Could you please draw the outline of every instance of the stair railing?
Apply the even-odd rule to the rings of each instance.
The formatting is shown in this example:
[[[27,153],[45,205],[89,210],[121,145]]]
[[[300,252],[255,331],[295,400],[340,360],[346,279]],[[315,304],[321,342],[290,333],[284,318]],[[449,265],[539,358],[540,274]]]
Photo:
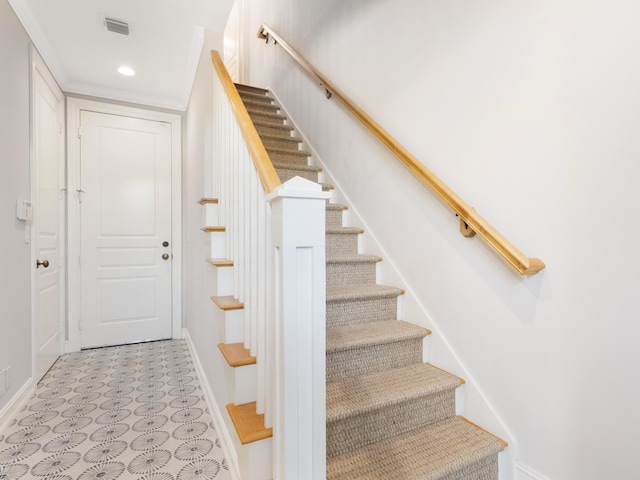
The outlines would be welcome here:
[[[330,194],[323,191],[319,184],[297,177],[282,184],[254,125],[218,53],[211,51],[214,68],[213,103],[213,144],[214,195],[219,199],[219,224],[225,227],[225,246],[212,244],[212,248],[225,251],[212,251],[212,257],[224,257],[233,261],[233,297],[244,304],[243,342],[257,360],[257,414],[265,414],[265,427],[273,427],[273,479],[322,479],[326,478],[325,335],[326,274],[325,269],[325,206]]]
[[[513,268],[521,275],[534,275],[546,266],[540,259],[527,257],[501,234],[488,222],[445,184],[348,97],[336,87],[323,75],[269,26],[262,24],[258,32],[258,37],[268,42],[270,38],[294,59],[303,69],[309,73],[325,91],[327,98],[335,98],[365,126],[424,184],[429,188],[460,217],[460,229],[463,235],[470,237],[478,234],[491,247]]]

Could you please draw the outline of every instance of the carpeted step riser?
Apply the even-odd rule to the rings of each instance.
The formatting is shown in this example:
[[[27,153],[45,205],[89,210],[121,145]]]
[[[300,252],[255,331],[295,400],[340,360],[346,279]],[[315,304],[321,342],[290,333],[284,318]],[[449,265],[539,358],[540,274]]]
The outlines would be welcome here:
[[[334,228],[341,228],[343,220],[343,214],[342,216],[343,210],[342,209],[338,210],[334,209],[327,209],[325,215],[326,227],[327,229]]]
[[[351,254],[355,254],[358,250],[358,234],[354,233],[342,234],[326,233],[326,255]]]
[[[271,149],[280,150],[286,150],[294,152],[299,151],[301,142],[298,140],[289,140],[283,139],[281,140],[269,138],[267,139],[263,138],[262,140],[264,145],[267,150]]]
[[[290,169],[276,168],[276,171],[280,179],[281,183],[283,183],[297,176],[304,178],[313,182],[318,182],[318,174],[315,172],[311,172],[304,170],[297,170],[293,168]]]
[[[394,368],[404,367],[422,361],[422,339],[413,338],[397,342],[363,346],[350,349],[331,352],[327,352],[326,363],[326,382],[332,382]]]
[[[455,390],[439,391],[432,395],[417,398],[398,404],[393,404],[379,410],[361,413],[350,417],[327,423],[327,437],[332,439],[327,444],[327,456],[331,457],[350,453],[365,446],[393,437],[447,418],[455,417]]]
[[[497,480],[499,477],[499,463],[497,454],[492,454],[477,460],[470,465],[466,465],[451,473],[443,477],[438,477],[438,480],[441,478],[444,480]],[[425,477],[425,480],[432,480],[428,477]]]
[[[361,262],[355,262],[351,263],[327,263],[326,268],[327,286],[345,285],[368,284],[372,285],[376,283],[376,262],[365,263]]]
[[[279,136],[286,137],[291,137],[291,133],[293,130],[281,123],[276,125],[270,124],[271,125],[261,124],[256,124],[255,126],[257,131],[260,136],[265,135]],[[278,128],[278,125],[285,128]]]
[[[326,321],[327,327],[341,326],[388,320],[394,322],[397,318],[397,297],[391,298],[376,298],[361,300],[345,300],[334,302],[327,301],[326,309]]]

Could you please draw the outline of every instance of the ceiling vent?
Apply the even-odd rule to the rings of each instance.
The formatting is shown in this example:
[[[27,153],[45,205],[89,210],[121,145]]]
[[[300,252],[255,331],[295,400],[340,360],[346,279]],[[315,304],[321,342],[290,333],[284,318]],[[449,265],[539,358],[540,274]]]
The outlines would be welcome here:
[[[129,35],[129,24],[125,22],[108,18],[104,18],[104,24],[107,30],[107,31],[124,35]]]

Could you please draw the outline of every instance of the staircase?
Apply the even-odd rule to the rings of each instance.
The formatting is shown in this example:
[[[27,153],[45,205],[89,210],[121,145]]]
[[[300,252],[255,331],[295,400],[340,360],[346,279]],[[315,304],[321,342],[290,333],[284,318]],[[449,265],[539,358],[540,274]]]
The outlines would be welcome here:
[[[455,391],[464,381],[423,361],[423,342],[428,330],[397,319],[397,300],[404,292],[398,288],[376,284],[376,265],[382,258],[358,253],[358,237],[362,229],[342,226],[342,214],[347,206],[326,203],[326,255],[327,299],[326,303],[327,433],[327,479],[498,479],[498,453],[504,449],[505,443],[456,414]],[[266,90],[242,85],[236,86],[282,182],[298,176],[317,182],[321,168],[308,164],[311,153],[300,149],[303,140],[294,136],[294,130]]]

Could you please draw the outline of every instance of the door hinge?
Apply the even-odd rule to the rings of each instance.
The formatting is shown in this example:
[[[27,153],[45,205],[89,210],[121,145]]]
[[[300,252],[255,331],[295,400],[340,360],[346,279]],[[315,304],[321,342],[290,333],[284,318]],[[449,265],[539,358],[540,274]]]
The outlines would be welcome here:
[[[82,134],[82,127],[80,126],[78,126],[77,132],[78,138],[81,138]]]

